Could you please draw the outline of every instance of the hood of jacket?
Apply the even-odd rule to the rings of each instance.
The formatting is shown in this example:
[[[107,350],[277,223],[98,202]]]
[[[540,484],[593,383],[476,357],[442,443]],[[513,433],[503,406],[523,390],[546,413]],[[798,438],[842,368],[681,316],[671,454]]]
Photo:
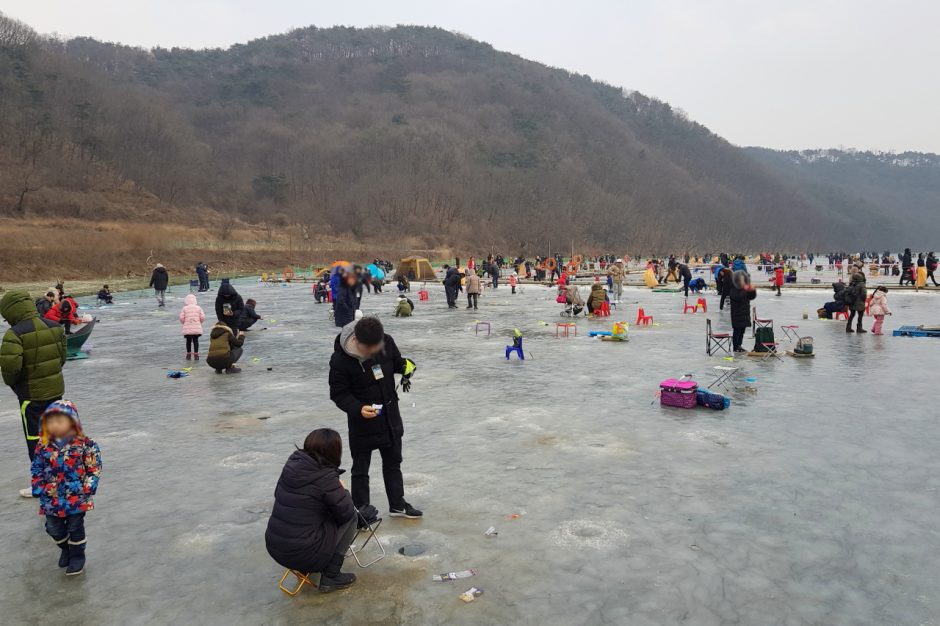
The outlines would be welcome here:
[[[342,327],[338,340],[339,345],[343,351],[349,356],[354,358],[361,363],[368,359],[364,356],[355,348],[352,341],[357,320],[355,320]]]
[[[77,437],[84,437],[81,423],[77,409],[71,401],[67,400],[59,400],[50,404],[42,414],[41,423],[40,440],[43,445],[48,445],[50,438],[46,426],[46,417],[55,414],[62,414],[70,418],[74,424]]]
[[[282,472],[281,479],[285,486],[292,489],[298,489],[331,474],[338,475],[340,471],[335,467],[318,461],[302,450],[295,450],[288,459]]]
[[[233,299],[238,295],[236,289],[229,283],[223,283],[219,288],[217,293],[217,297],[224,300],[229,300]]]
[[[746,271],[746,266],[743,260],[739,259],[735,259],[732,264],[732,271],[736,272],[739,271]]]
[[[853,285],[863,284],[867,282],[863,271],[858,271],[853,273],[851,279],[850,284]]]
[[[24,290],[13,290],[6,293],[0,300],[0,315],[12,326],[24,320],[38,317],[38,312],[35,303],[28,292]]]
[[[733,285],[739,289],[742,289],[750,283],[749,276],[746,271],[742,270],[735,270],[732,275]]]
[[[196,296],[193,294],[188,294],[184,299],[184,305],[189,306],[198,304]]]

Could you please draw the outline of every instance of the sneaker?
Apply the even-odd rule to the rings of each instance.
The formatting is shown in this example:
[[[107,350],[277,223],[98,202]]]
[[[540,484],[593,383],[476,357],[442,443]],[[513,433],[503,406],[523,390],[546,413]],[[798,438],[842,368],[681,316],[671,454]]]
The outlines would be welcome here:
[[[846,328],[845,332],[848,333],[852,333],[856,332],[854,330],[850,328]]]
[[[744,349],[739,347],[734,349],[734,352],[739,353],[744,353],[747,351]]]
[[[27,498],[32,499],[33,497],[32,492],[32,488],[27,488],[23,489],[19,489],[19,496],[23,498]]]
[[[855,331],[857,332],[855,333],[862,334],[868,333],[868,331],[862,328],[860,328]]]
[[[413,506],[406,502],[403,502],[403,506],[399,508],[390,508],[390,517],[398,517],[412,519],[418,519],[423,517],[423,512],[414,508]]]

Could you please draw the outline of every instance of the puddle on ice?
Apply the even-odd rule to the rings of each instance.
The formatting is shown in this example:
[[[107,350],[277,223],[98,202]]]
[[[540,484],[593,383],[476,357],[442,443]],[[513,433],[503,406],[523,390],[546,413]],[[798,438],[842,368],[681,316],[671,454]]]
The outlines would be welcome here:
[[[564,522],[552,532],[551,537],[556,546],[567,548],[586,548],[595,549],[610,548],[616,546],[621,546],[627,543],[628,536],[626,532],[612,523],[593,520],[572,520]]]

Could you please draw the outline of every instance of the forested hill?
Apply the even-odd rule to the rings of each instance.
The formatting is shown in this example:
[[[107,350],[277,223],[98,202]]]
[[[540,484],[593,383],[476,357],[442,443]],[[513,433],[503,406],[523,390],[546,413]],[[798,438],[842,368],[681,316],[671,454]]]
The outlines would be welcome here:
[[[94,217],[116,214],[133,220],[142,206],[150,217],[167,205],[191,212],[206,207],[252,219],[309,224],[320,231],[361,236],[377,232],[423,236],[428,243],[470,247],[506,245],[524,252],[542,250],[550,240],[603,249],[658,251],[723,246],[752,249],[896,246],[908,242],[900,233],[939,234],[940,227],[891,219],[878,196],[856,203],[845,188],[793,173],[769,156],[735,147],[662,101],[494,50],[487,44],[436,28],[305,28],[221,50],[139,49],[80,38],[63,42],[40,37],[22,24],[0,18],[0,210],[15,215],[54,213]]]
[[[914,152],[892,153],[832,150],[776,151],[762,148],[746,148],[748,153],[767,167],[780,178],[802,189],[820,203],[846,211],[858,210],[867,219],[873,219],[881,227],[901,227],[906,238],[903,243],[922,249],[937,247],[938,232],[935,226],[940,220],[940,155]]]

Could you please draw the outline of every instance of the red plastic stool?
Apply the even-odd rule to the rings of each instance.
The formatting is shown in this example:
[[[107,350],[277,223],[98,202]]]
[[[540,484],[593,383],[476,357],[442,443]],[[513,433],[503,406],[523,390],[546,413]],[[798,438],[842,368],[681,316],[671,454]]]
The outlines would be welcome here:
[[[705,298],[701,297],[697,299],[696,308],[697,309],[701,308],[701,310],[705,313],[707,313],[707,302]]]
[[[594,312],[594,317],[610,317],[610,304],[605,301]]]
[[[847,321],[848,319],[848,315],[849,315],[847,311],[837,311],[834,314],[833,320],[837,320],[841,318]]]
[[[638,325],[650,325],[653,321],[653,317],[645,314],[645,310],[643,308],[639,308],[636,323]]]
[[[420,290],[418,293],[419,297],[419,301],[428,301],[429,299],[429,292],[426,290]]]

